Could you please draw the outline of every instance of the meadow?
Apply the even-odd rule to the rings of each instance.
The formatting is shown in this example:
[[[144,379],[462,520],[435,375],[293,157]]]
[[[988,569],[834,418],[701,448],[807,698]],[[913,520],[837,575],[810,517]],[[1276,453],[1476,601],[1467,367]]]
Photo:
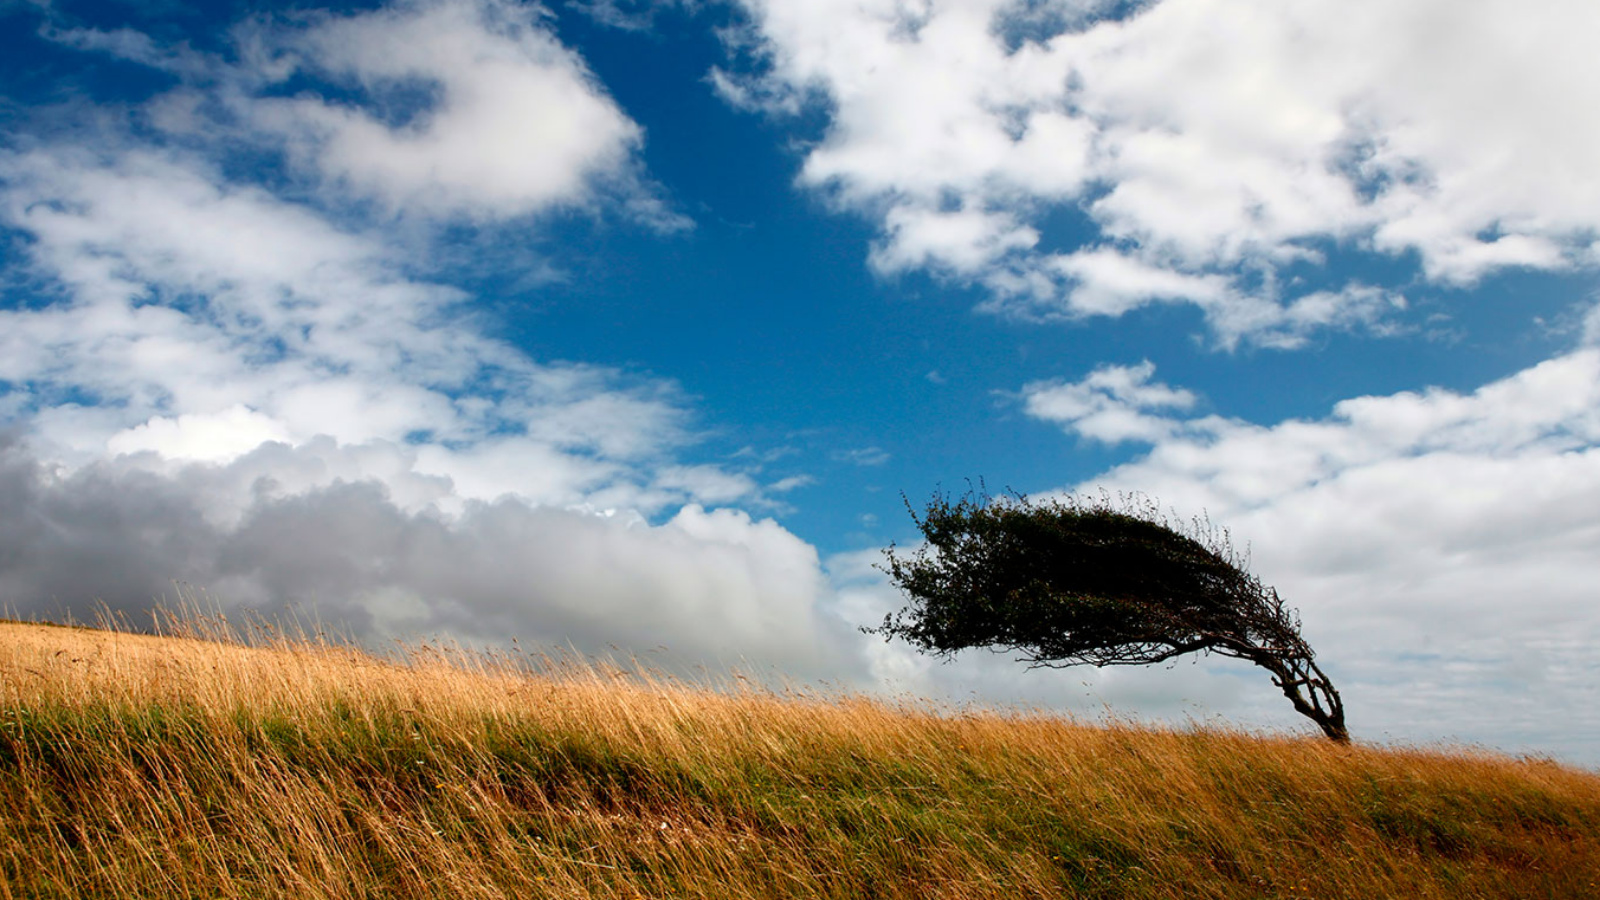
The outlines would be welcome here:
[[[838,694],[773,691],[729,675],[722,684],[692,684],[625,666],[468,651],[422,642],[381,657],[332,641],[256,628],[243,638],[223,622],[191,619],[167,635],[22,623],[0,623],[0,898],[1076,898],[1591,898],[1600,896],[1600,775],[1560,764],[1463,750],[1339,746],[1321,738],[1083,723],[1042,714],[957,710]]]

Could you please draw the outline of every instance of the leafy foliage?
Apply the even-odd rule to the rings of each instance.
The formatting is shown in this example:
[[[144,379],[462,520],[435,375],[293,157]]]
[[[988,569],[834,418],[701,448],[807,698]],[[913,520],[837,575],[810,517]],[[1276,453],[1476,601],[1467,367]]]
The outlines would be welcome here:
[[[1334,740],[1348,741],[1341,699],[1300,634],[1299,616],[1246,569],[1224,533],[1197,519],[1188,530],[1170,526],[1151,500],[1072,497],[1034,501],[1020,495],[997,499],[970,493],[956,500],[936,493],[922,516],[912,513],[926,542],[907,556],[888,550],[886,571],[911,603],[869,632],[906,640],[921,651],[944,655],[978,647],[1011,651],[1036,666],[1151,664],[1194,652],[1229,655],[1265,667],[1298,711],[1312,719]]]

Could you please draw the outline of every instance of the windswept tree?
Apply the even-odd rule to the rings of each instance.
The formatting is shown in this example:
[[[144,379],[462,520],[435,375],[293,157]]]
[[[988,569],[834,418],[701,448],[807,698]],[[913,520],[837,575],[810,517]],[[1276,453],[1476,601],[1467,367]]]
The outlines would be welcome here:
[[[1265,669],[1293,706],[1336,742],[1349,742],[1341,699],[1302,636],[1298,615],[1245,568],[1223,532],[1197,520],[1188,528],[1173,528],[1151,500],[1072,497],[1034,501],[1020,495],[997,498],[970,493],[956,500],[936,493],[922,516],[911,511],[925,542],[908,555],[889,548],[885,571],[911,602],[868,633],[906,640],[920,651],[946,657],[969,647],[1013,652],[1035,667],[1149,665],[1192,653],[1212,653],[1245,660]]]

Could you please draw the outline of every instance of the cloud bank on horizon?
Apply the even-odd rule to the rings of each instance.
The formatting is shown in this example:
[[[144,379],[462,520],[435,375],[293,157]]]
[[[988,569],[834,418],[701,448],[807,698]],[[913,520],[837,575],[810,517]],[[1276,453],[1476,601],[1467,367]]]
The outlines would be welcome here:
[[[1286,725],[1267,684],[1229,665],[1040,676],[993,657],[940,666],[854,632],[898,603],[869,564],[890,533],[871,530],[958,460],[1048,455],[977,475],[1026,489],[1145,491],[1185,514],[1204,511],[1251,547],[1255,571],[1293,600],[1349,703],[1355,732],[1417,741],[1453,737],[1597,762],[1600,617],[1600,312],[1593,295],[1600,244],[1600,61],[1600,10],[1589,4],[1312,2],[1261,7],[1230,0],[749,0],[532,5],[499,0],[408,0],[378,7],[285,10],[236,21],[154,14],[103,22],[65,2],[0,6],[39,64],[96,74],[41,93],[16,69],[0,69],[0,499],[0,603],[21,614],[86,613],[96,601],[136,614],[183,580],[232,608],[313,610],[368,637],[439,633],[642,653],[663,645],[680,665],[753,665],[811,679],[930,695]],[[900,364],[892,352],[812,359],[810,405],[870,436],[820,435],[793,412],[736,400],[750,375],[700,353],[646,359],[510,319],[502,300],[563,296],[628,346],[685,345],[758,297],[730,294],[714,273],[675,265],[645,273],[643,284],[689,286],[670,329],[614,312],[567,273],[579,262],[644,268],[654,247],[723,246],[716,206],[696,193],[696,170],[657,146],[720,140],[745,126],[790,179],[727,171],[787,200],[783,211],[732,232],[865,227],[851,263],[870,274],[849,325],[891,309],[914,330],[942,304],[977,308],[965,324],[992,342],[904,369],[915,413],[897,417],[820,387],[830,366],[864,379]],[[1392,371],[1393,390],[1354,391],[1332,374],[1277,415],[1217,407],[1275,359],[1312,369],[1353,346]],[[1495,278],[1542,273],[1563,279],[1554,314],[1508,315],[1522,334],[1475,334],[1450,305],[1496,304]],[[1448,389],[1406,368],[1411,357],[1472,354],[1497,339],[1538,347],[1532,359]],[[631,87],[615,46],[669,48],[687,31],[717,48],[682,84],[645,72],[654,92]],[[943,460],[928,423],[976,404],[981,423],[954,438],[974,455]],[[779,267],[788,239],[718,258],[717,267]],[[819,315],[782,339],[819,348],[841,324]],[[865,532],[853,537],[807,510],[849,503]],[[1087,333],[1071,354],[991,352]],[[703,122],[667,102],[662,91],[707,99]]]

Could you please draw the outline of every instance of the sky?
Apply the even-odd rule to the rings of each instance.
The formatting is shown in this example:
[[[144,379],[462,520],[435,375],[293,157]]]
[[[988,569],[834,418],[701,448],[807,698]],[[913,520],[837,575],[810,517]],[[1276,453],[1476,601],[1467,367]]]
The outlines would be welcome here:
[[[913,512],[936,492],[1137,493],[1226,529],[1257,575],[1300,610],[1305,635],[1342,694],[1356,739],[1398,745],[1470,745],[1600,767],[1600,55],[1600,6],[1589,0],[1294,0],[549,0],[403,0],[385,5],[0,0],[0,603],[12,616],[91,619],[103,607],[138,622],[187,595],[224,612],[321,620],[371,644],[433,636],[634,656],[676,671],[746,672],[834,689],[1081,716],[1311,733],[1258,669],[1214,657],[1149,668],[1038,670],[981,650],[944,663],[861,633],[904,602],[878,568],[885,546],[916,546]]]

